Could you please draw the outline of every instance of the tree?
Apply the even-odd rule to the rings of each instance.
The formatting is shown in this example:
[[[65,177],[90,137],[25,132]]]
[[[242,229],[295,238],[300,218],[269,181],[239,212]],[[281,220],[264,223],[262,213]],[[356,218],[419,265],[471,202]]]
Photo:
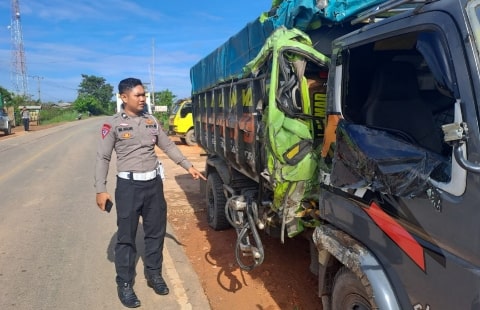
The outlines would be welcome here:
[[[75,102],[79,101],[78,104],[79,107],[94,107],[96,111],[87,110],[94,114],[103,113],[109,113],[113,105],[112,103],[113,91],[114,87],[111,85],[106,83],[106,81],[103,77],[99,77],[91,75],[82,74],[82,80],[79,86],[78,93],[78,97]],[[81,112],[87,112],[86,110]]]
[[[9,106],[14,106],[15,108],[19,108],[23,106],[30,105],[31,101],[32,101],[31,97],[30,97],[26,95],[13,95],[8,103]]]
[[[12,94],[6,89],[0,86],[0,95],[3,100],[3,103],[6,105],[11,105],[12,101]]]
[[[155,92],[155,100],[154,105],[167,106],[168,110],[169,111],[170,111],[176,97],[170,90],[167,89],[159,92]]]
[[[90,95],[81,95],[74,101],[73,106],[76,111],[83,113],[89,112],[95,115],[108,113],[108,111],[104,109],[98,100],[98,99]]]

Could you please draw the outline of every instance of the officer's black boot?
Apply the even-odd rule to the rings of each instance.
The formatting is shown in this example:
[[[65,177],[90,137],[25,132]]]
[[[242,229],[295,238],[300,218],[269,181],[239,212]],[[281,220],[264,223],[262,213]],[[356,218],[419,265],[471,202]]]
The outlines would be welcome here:
[[[155,292],[156,293],[160,295],[166,295],[169,293],[169,289],[162,276],[158,275],[150,276],[147,280],[147,285],[152,288]]]
[[[121,302],[125,307],[132,308],[140,307],[141,304],[139,299],[137,297],[132,287],[129,283],[123,283],[122,285],[118,285],[117,288],[118,296]]]

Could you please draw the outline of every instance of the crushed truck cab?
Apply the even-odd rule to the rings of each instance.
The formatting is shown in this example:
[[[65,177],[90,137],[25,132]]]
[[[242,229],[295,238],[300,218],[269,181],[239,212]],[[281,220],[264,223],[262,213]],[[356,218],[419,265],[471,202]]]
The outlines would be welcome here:
[[[245,270],[256,268],[266,259],[262,239],[264,232],[280,239],[306,237],[311,241],[312,257],[311,271],[318,275],[320,299],[325,309],[479,309],[480,257],[479,227],[480,171],[479,107],[480,89],[480,42],[479,1],[443,1],[358,1],[345,5],[344,1],[317,2],[310,6],[304,1],[282,1],[268,13],[251,23],[191,69],[193,114],[196,140],[208,155],[206,163],[207,184],[206,189],[208,225],[218,230],[233,227],[237,232],[235,255],[238,265]]]

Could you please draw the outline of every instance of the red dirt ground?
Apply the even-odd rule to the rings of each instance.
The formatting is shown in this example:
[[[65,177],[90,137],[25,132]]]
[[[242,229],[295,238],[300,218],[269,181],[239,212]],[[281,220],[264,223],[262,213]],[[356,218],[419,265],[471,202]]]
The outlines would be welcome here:
[[[249,272],[241,270],[236,263],[234,251],[237,234],[234,229],[223,231],[215,231],[208,226],[206,217],[205,193],[200,191],[200,184],[194,180],[179,167],[168,166],[167,177],[164,184],[166,197],[168,205],[168,215],[169,221],[178,239],[183,244],[185,251],[198,275],[212,308],[216,310],[250,309],[273,310],[279,309],[286,310],[311,310],[322,309],[321,301],[317,294],[318,290],[317,279],[309,270],[310,258],[308,241],[303,237],[297,237],[293,239],[286,238],[284,245],[280,240],[261,233],[261,236],[265,251],[265,259],[262,265]],[[186,146],[177,141],[177,145],[195,166],[203,170],[205,159],[202,148]],[[160,154],[163,163],[167,164],[168,160],[165,155]]]

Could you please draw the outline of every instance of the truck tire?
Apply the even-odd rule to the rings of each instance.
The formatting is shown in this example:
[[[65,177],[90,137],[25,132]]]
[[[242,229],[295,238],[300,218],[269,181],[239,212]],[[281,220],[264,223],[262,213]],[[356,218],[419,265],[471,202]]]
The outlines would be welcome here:
[[[209,226],[215,230],[223,230],[229,228],[229,224],[225,212],[226,198],[223,191],[223,183],[220,177],[217,172],[213,172],[208,175],[206,189],[207,211],[207,219]]]
[[[194,131],[194,129],[190,129],[186,134],[185,139],[185,143],[190,146],[193,146],[197,144],[196,141]]]
[[[346,267],[342,267],[337,273],[335,277],[332,295],[332,310],[344,310],[349,309],[368,310],[373,309],[368,299],[368,295],[363,285],[356,275]]]

